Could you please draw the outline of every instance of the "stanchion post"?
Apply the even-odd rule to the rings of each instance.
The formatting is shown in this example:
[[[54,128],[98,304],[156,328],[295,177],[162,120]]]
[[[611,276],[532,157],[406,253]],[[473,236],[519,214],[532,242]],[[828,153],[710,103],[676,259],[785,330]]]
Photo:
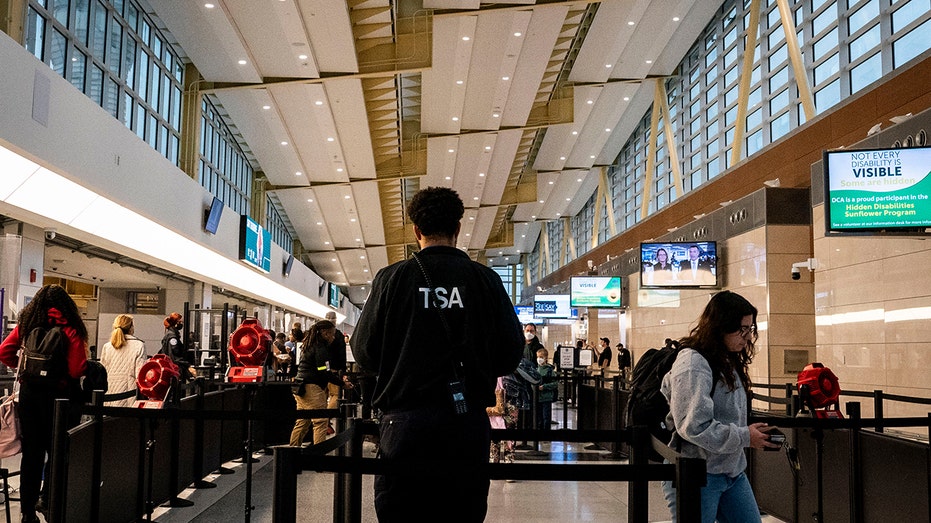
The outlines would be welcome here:
[[[863,487],[863,483],[862,472],[860,467],[861,457],[860,441],[861,443],[860,433],[861,427],[857,424],[850,428],[849,436],[850,451],[848,455],[848,465],[850,470],[849,481],[849,497],[850,521],[853,523],[862,523],[863,519],[862,497]],[[849,419],[859,422],[861,418],[861,407],[859,402],[847,402],[846,407]]]
[[[52,446],[50,450],[50,474],[49,503],[48,523],[60,523],[65,521],[64,512],[66,505],[66,492],[65,483],[67,476],[67,446],[68,414],[70,407],[70,402],[66,399],[55,399],[54,409]]]
[[[205,474],[203,473],[204,451],[204,433],[205,427],[203,415],[195,418],[194,423],[192,469],[194,481],[193,488],[213,488],[217,485],[204,480]],[[195,401],[195,410],[199,413],[203,412],[205,405],[205,397],[206,381],[204,376],[199,375],[195,380],[197,393]]]
[[[697,523],[702,521],[701,506],[701,488],[706,484],[706,464],[704,460],[697,458],[688,458],[678,457],[676,465],[676,500],[677,521],[681,523]]]
[[[883,390],[874,390],[874,418],[880,422],[875,428],[876,431],[881,433],[884,432],[884,427],[882,423],[884,416],[884,412],[883,405],[884,401],[883,396]]]
[[[787,382],[785,385],[786,409],[786,417],[794,417],[796,413],[793,407],[793,402],[792,400],[795,388],[793,384]]]
[[[297,475],[301,470],[301,447],[277,446],[274,450],[274,477],[273,496],[272,519],[273,523],[296,523],[297,503]]]
[[[347,523],[361,523],[362,519],[362,475],[359,471],[346,474],[347,482],[347,508],[344,521]],[[349,442],[348,456],[354,458],[361,458],[363,454],[363,441],[364,435],[362,429],[362,419],[355,418],[350,421],[350,430],[352,430],[352,437]]]
[[[647,480],[641,479],[642,475],[637,473],[647,466],[649,453],[652,445],[648,429],[644,426],[634,426],[626,429],[629,435],[630,463],[634,468],[635,479],[631,479],[628,491],[628,521],[635,523],[647,523],[649,515],[649,486]]]
[[[334,485],[333,506],[334,522],[342,519],[338,516],[345,513],[347,500],[346,499],[346,474],[342,472],[336,472],[334,475]],[[344,403],[341,409],[341,416],[336,418],[336,434],[344,432],[347,428],[347,409]],[[337,456],[346,456],[346,451],[345,446],[341,446],[336,449]]]
[[[562,372],[563,396],[563,420],[562,429],[568,429],[568,406],[570,382],[569,381],[570,371],[567,369],[563,369]]]
[[[101,470],[103,431],[102,424],[103,416],[99,411],[94,414],[93,429],[93,448],[92,452],[93,458],[91,472],[91,488],[90,521],[99,521]],[[102,407],[104,392],[99,390],[92,391],[91,404],[97,407]]]

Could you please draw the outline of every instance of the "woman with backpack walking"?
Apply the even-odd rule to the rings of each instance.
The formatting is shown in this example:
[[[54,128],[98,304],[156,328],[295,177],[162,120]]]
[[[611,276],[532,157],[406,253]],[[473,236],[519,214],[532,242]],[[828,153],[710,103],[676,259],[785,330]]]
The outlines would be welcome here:
[[[79,378],[84,375],[87,363],[87,331],[75,303],[63,288],[55,284],[42,287],[20,312],[17,325],[0,346],[0,362],[12,368],[18,368],[20,363],[25,363],[19,373],[19,390],[18,411],[21,425],[22,445],[20,496],[23,523],[39,523],[36,510],[47,516],[48,502],[48,484],[42,485],[42,477],[49,478],[49,465],[45,455],[51,452],[53,415],[55,400],[61,398],[81,402]],[[47,367],[38,372],[39,365],[20,359],[28,359],[29,353],[39,346],[47,345],[45,338],[54,339],[57,343]],[[76,426],[80,418],[80,409],[72,409],[68,416],[68,426]],[[26,354],[16,355],[22,345]]]
[[[760,512],[745,471],[747,464],[745,448],[779,447],[769,441],[766,432],[774,428],[762,423],[747,424],[750,381],[748,367],[755,353],[754,343],[757,338],[757,309],[739,294],[723,290],[712,297],[688,336],[681,340],[682,347],[669,373],[663,378],[661,390],[669,403],[671,420],[674,431],[670,447],[678,450],[683,457],[706,459],[707,482],[701,491],[702,522],[711,523],[715,521],[748,523],[761,521]],[[671,482],[663,482],[664,496],[676,522],[676,497]]]

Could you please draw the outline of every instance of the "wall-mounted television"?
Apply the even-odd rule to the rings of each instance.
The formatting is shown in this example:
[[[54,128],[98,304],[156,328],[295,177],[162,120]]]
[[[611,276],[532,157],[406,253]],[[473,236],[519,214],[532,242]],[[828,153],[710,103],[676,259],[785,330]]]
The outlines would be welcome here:
[[[331,308],[338,309],[340,306],[340,292],[339,288],[336,284],[332,283],[328,283],[328,304]]]
[[[622,306],[621,287],[621,278],[617,276],[571,276],[570,281],[570,307],[610,308]]]
[[[534,304],[533,315],[535,319],[558,318],[569,319],[578,317],[578,309],[573,309],[570,305],[570,295],[566,294],[562,295],[535,295],[534,300]]]
[[[663,242],[641,243],[641,264],[640,271],[641,287],[664,288],[697,287],[716,287],[720,285],[720,278],[716,242],[712,241],[702,242]]]
[[[905,235],[928,234],[931,227],[931,147],[846,150],[831,150],[823,152],[823,162],[825,197],[825,216],[826,234],[876,234]]]
[[[521,324],[533,323],[534,319],[534,306],[523,306],[519,305],[514,307],[515,308],[515,312]]]
[[[270,272],[271,266],[271,235],[266,231],[256,222],[244,214],[241,218],[239,254],[240,260],[266,273]]]
[[[224,206],[220,198],[214,197],[211,205],[209,209],[205,211],[205,226],[204,224],[205,231],[211,234],[216,234]]]
[[[289,255],[283,266],[283,277],[289,277],[291,271],[293,267],[294,259],[294,255]]]

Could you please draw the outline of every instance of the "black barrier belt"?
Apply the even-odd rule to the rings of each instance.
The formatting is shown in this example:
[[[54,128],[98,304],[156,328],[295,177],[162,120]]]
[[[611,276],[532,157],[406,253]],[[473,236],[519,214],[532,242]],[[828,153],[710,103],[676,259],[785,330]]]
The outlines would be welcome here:
[[[81,413],[94,416],[99,414],[106,416],[151,419],[188,419],[258,421],[275,421],[318,418],[337,418],[343,416],[339,409],[324,409],[298,410],[289,412],[275,411],[233,411],[211,410],[199,410],[170,407],[155,409],[132,407],[100,407],[86,404],[81,407]]]
[[[823,429],[863,428],[886,427],[917,427],[928,426],[931,421],[931,417],[877,418],[841,419],[809,417],[786,417],[764,416],[751,416],[750,423],[761,422],[780,427]]]

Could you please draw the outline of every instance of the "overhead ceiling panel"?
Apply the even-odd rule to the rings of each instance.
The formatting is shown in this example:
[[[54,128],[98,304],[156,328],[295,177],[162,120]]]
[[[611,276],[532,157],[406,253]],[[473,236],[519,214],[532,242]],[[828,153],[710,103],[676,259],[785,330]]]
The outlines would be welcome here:
[[[523,131],[519,130],[498,131],[495,136],[491,161],[486,171],[484,193],[482,199],[483,205],[496,205],[500,203],[508,180],[508,174],[522,139]]]
[[[294,0],[300,4],[301,18],[305,24],[313,53],[319,70],[323,72],[342,72],[355,73],[359,71],[353,32],[347,2],[335,2],[331,0]],[[240,0],[250,2],[255,0]]]
[[[423,0],[423,7],[427,9],[461,9],[474,10],[480,8],[480,0]]]
[[[592,82],[606,82],[611,75],[620,78],[641,78],[649,68],[643,68],[642,56],[651,51],[649,47],[632,51],[639,54],[627,57],[639,61],[639,66],[631,67],[632,62],[622,59],[622,52],[628,48],[628,43],[638,28],[639,17],[649,8],[650,4],[666,4],[668,1],[654,2],[647,0],[602,2],[588,32],[586,39],[576,59],[569,77],[570,81],[579,83]],[[655,40],[650,44],[655,48],[660,48],[662,42]],[[632,21],[635,25],[627,25]]]
[[[456,168],[452,187],[461,197],[466,207],[477,207],[481,204],[486,181],[490,175],[487,171],[492,159],[496,136],[491,133],[482,133],[480,134],[464,135],[459,138],[459,145],[456,154]]]
[[[222,2],[218,8],[208,9],[200,2],[178,2],[174,0],[149,0],[149,3],[205,79],[212,82],[232,82],[255,83],[262,79],[257,67],[238,30],[232,23],[228,13],[222,9]],[[245,65],[238,65],[239,60],[246,60]]]
[[[307,188],[291,188],[272,191],[286,211],[304,249],[310,251],[328,251],[334,249],[323,213],[318,202],[318,198],[313,189]]]
[[[310,48],[306,31],[296,5],[291,2],[257,2],[253,0],[226,0],[218,4],[226,10],[245,42],[263,77],[319,77],[319,71]],[[268,35],[277,35],[277,38],[269,38]]]
[[[625,96],[632,95],[637,89],[637,84],[619,83],[605,84],[597,98],[593,100],[594,106],[588,119],[579,131],[578,139],[566,162],[567,166],[582,168],[589,168],[595,164],[605,144],[611,136],[615,126],[626,110],[627,104],[624,100]],[[605,162],[610,163],[614,158]]]
[[[478,208],[466,208],[461,222],[460,231],[457,241],[457,247],[463,250],[467,250],[471,249],[473,232],[476,226],[479,210]],[[483,242],[481,246],[485,246]]]
[[[456,173],[456,161],[460,138],[459,136],[443,136],[439,137],[432,137],[427,139],[427,174],[421,178],[420,186],[424,188],[430,186],[453,187],[452,180]]]
[[[522,37],[519,59],[511,83],[511,87],[508,92],[509,96],[501,116],[501,125],[505,127],[518,127],[526,125],[542,79],[551,59],[552,50],[558,38],[569,9],[563,5],[544,8],[534,9],[528,25]]]
[[[348,182],[349,178],[341,145],[342,140],[337,131],[330,105],[326,103],[326,92],[321,84],[282,84],[268,87],[272,96],[280,106],[288,109],[281,112],[281,116],[285,121],[290,139],[300,153],[303,170],[307,178],[312,182]],[[355,138],[350,136],[347,140]]]
[[[477,130],[494,130],[501,126],[501,117],[507,102],[524,37],[515,35],[515,33],[525,34],[531,17],[530,11],[491,11],[479,15],[475,33],[475,43],[473,47],[461,126],[464,129]]]
[[[588,120],[603,89],[601,85],[574,86],[573,104],[574,108],[574,120],[573,124],[556,125],[548,128],[534,163],[534,170],[561,170],[567,165],[574,165],[568,163],[569,156],[580,138],[580,131]]]
[[[488,207],[478,209],[474,226],[472,230],[472,236],[470,244],[470,249],[480,250],[485,248],[488,238],[494,225],[497,209],[492,207]]]
[[[356,182],[352,186],[353,198],[358,209],[362,210],[359,217],[361,223],[364,243],[368,245],[377,245],[385,243],[384,225],[379,197],[378,183],[374,181]]]
[[[358,248],[363,246],[363,232],[360,222],[360,218],[352,187],[348,185],[327,185],[314,188],[318,204],[325,219],[326,227],[332,239],[333,246],[338,249]]]
[[[233,120],[237,122],[237,127],[272,185],[282,186],[307,185],[306,173],[292,144],[288,131],[284,125],[277,110],[264,110],[264,106],[275,107],[271,97],[265,89],[240,89],[217,92],[215,96]],[[302,175],[295,175],[298,171]]]
[[[595,168],[587,171],[583,170],[576,170],[564,171],[559,177],[557,186],[555,192],[561,195],[567,195],[571,200],[564,209],[564,215],[574,216],[580,212],[598,186],[598,182],[600,175],[600,168]]]
[[[376,175],[374,157],[372,153],[373,147],[367,114],[364,94],[361,79],[340,79],[328,81],[325,86],[327,98],[336,126],[340,149],[343,155],[342,159],[350,179],[374,179]],[[335,166],[339,165],[339,159],[330,157],[330,160]]]
[[[421,131],[430,134],[445,134],[458,133],[460,129],[472,51],[477,16],[435,17],[433,39],[433,66],[422,73],[422,96]]]

